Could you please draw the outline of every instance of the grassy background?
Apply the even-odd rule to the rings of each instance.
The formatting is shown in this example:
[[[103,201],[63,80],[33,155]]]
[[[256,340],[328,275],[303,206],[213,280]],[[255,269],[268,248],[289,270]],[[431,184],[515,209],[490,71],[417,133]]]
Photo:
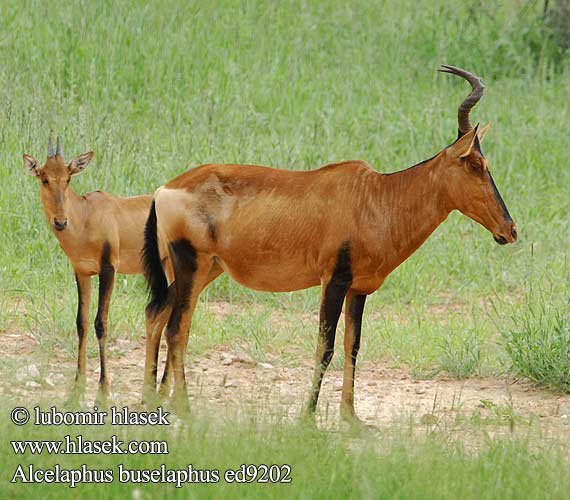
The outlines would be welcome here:
[[[20,157],[24,151],[43,159],[49,133],[61,133],[67,158],[93,148],[96,154],[94,164],[72,184],[80,192],[102,189],[118,195],[148,193],[185,169],[207,162],[256,163],[303,170],[344,159],[363,158],[380,171],[396,171],[429,157],[455,138],[457,107],[469,89],[464,82],[435,71],[440,62],[463,66],[484,76],[487,94],[474,111],[474,119],[494,124],[484,146],[497,182],[521,233],[518,245],[500,249],[484,229],[455,212],[416,255],[398,269],[366,307],[378,314],[365,320],[363,359],[385,357],[414,366],[420,373],[447,355],[440,338],[475,339],[480,352],[479,372],[496,373],[504,369],[503,350],[496,350],[493,338],[511,317],[519,316],[529,284],[556,294],[565,290],[568,273],[566,218],[570,202],[565,191],[570,175],[566,162],[569,84],[567,62],[539,26],[540,6],[517,1],[503,2],[503,7],[463,6],[431,0],[420,2],[288,2],[276,4],[249,2],[217,2],[215,6],[183,2],[84,2],[45,4],[41,2],[3,2],[0,6],[0,47],[4,55],[0,73],[0,166],[3,248],[0,264],[0,328],[19,321],[35,334],[67,345],[74,334],[75,289],[69,265],[44,221],[36,183],[24,173]],[[293,313],[318,310],[318,290],[288,296],[253,293],[222,277],[206,295],[208,299],[259,303]],[[144,286],[141,277],[119,279],[111,320],[114,333],[137,336],[143,329]],[[196,328],[210,332],[196,339],[215,338],[220,325],[201,324]],[[28,312],[24,318],[9,313],[14,302],[22,301]],[[433,305],[451,309],[448,314],[426,314]]]
[[[380,172],[397,171],[433,155],[456,137],[456,108],[468,91],[467,83],[435,71],[441,62],[464,67],[485,77],[486,94],[473,113],[473,120],[493,124],[484,146],[495,180],[519,228],[520,240],[515,246],[498,247],[484,229],[459,214],[452,214],[425,245],[395,272],[366,305],[362,354],[363,360],[385,360],[408,367],[419,377],[441,369],[457,376],[514,372],[509,355],[511,333],[538,332],[550,319],[536,325],[527,311],[549,302],[562,309],[569,279],[567,217],[570,208],[567,128],[569,121],[570,76],[567,53],[540,23],[542,2],[507,1],[497,8],[476,1],[465,5],[437,0],[360,2],[328,1],[253,2],[114,1],[50,2],[6,0],[0,3],[0,209],[0,228],[3,235],[0,262],[0,331],[19,327],[35,335],[45,353],[56,347],[75,353],[75,287],[70,266],[45,222],[35,181],[24,172],[20,155],[25,152],[44,159],[48,134],[62,134],[66,158],[94,149],[96,158],[86,173],[72,182],[79,193],[102,189],[120,196],[147,193],[189,167],[209,162],[255,163],[293,169],[308,169],[344,159],[364,159]],[[318,289],[280,295],[248,291],[222,276],[202,297],[189,347],[194,355],[221,343],[245,342],[257,356],[284,351],[292,342],[302,346],[308,357],[313,351],[316,326],[298,317],[318,310]],[[144,284],[141,277],[119,277],[111,311],[111,336],[138,338],[144,330]],[[259,306],[239,308],[224,322],[208,312],[208,300]],[[265,321],[269,312],[277,311],[291,320],[280,325]],[[431,468],[453,452],[436,450]],[[393,469],[372,471],[377,479]],[[534,344],[524,344],[525,352],[535,353]],[[491,447],[489,460],[500,460]],[[0,358],[0,372],[9,369]]]

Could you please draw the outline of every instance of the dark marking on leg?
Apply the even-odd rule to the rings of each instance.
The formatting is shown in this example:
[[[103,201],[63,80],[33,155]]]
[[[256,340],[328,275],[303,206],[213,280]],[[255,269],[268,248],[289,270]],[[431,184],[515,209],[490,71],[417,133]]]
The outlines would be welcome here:
[[[82,285],[80,281],[80,277],[76,273],[75,277],[76,279],[78,298],[78,306],[76,320],[76,325],[79,343],[78,371],[76,376],[76,380],[85,376],[85,372],[84,361],[81,357],[83,345],[86,341],[85,337],[86,331],[86,321],[89,319],[85,317],[84,311],[85,307],[85,301],[90,297],[85,297],[82,291]]]
[[[167,325],[167,341],[168,345],[167,372],[172,371],[174,378],[174,384],[173,401],[177,412],[186,412],[189,406],[188,401],[184,369],[184,360],[192,314],[198,298],[212,265],[203,258],[199,263],[196,250],[188,240],[181,239],[169,244],[169,250],[174,270],[174,281],[176,292],[172,312]]]
[[[114,283],[115,270],[110,260],[111,254],[111,247],[109,242],[104,242],[100,264],[99,279],[99,286],[98,309],[95,321],[95,330],[99,345],[100,357],[100,388],[106,397],[108,390],[108,382],[106,362],[106,345],[107,325],[108,311]]]
[[[181,239],[169,244],[170,254],[172,259],[175,277],[176,296],[173,302],[173,310],[167,326],[167,333],[170,337],[176,335],[179,329],[181,315],[188,306],[190,294],[192,289],[193,282],[193,278],[197,268],[197,256],[196,251],[192,244],[186,239]]]
[[[202,270],[202,274],[198,271],[192,278],[192,288],[189,295],[194,297],[195,302],[197,299],[197,295],[222,273],[223,269],[220,267],[218,258],[214,257]],[[169,395],[174,375],[174,371],[169,357],[166,362],[159,392],[159,396],[164,399]],[[174,287],[177,281],[174,281],[169,290],[169,307],[174,304],[176,291]],[[204,270],[210,267],[209,271],[204,279],[203,275]],[[178,319],[178,329],[182,328],[180,325],[181,313]],[[187,310],[192,308],[192,304],[189,303]],[[171,288],[174,292],[171,298]],[[186,333],[180,330],[180,334]],[[167,340],[173,338],[167,336]],[[156,380],[156,374],[153,379]],[[185,348],[185,340],[184,342],[184,350]],[[156,365],[156,357],[155,359],[155,367]],[[178,342],[182,342],[180,339]]]
[[[362,323],[362,319],[365,303],[367,296],[365,295],[355,295],[348,312],[350,321],[355,333],[354,340],[351,353],[354,364],[356,363],[356,359],[359,352]]]
[[[104,242],[100,264],[99,281],[99,306],[95,322],[95,329],[98,340],[103,337],[105,333],[105,326],[106,318],[102,317],[104,316],[103,311],[106,299],[110,289],[113,285],[114,273],[114,269],[110,262],[110,256],[111,248],[109,242]]]
[[[352,282],[352,274],[349,242],[344,242],[338,252],[336,264],[329,282],[325,288],[321,304],[319,331],[316,355],[316,363],[313,380],[311,396],[308,409],[310,413],[314,413],[317,404],[323,377],[334,353],[334,345],[336,330],[345,296]]]
[[[337,256],[337,261],[331,279],[332,284],[344,286],[351,286],[353,277],[351,264],[350,243],[349,241],[344,241],[339,250]]]
[[[85,386],[86,370],[86,355],[87,335],[89,323],[89,314],[91,294],[91,276],[81,275],[76,273],[75,276],[77,285],[78,301],[76,321],[78,340],[78,346],[77,369],[74,386],[68,398],[68,403],[75,404],[82,398]]]
[[[82,309],[83,301],[82,292],[80,283],[79,278],[77,274],[75,274],[76,282],[77,286],[78,300],[78,307],[76,319],[76,326],[80,343],[85,334],[84,324],[83,307]]]

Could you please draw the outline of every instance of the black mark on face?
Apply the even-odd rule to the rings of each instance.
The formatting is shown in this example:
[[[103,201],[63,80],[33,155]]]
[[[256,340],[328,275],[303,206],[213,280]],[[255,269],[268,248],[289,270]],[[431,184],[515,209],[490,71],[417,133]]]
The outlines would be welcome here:
[[[509,221],[513,221],[506,206],[496,186],[492,176],[490,172],[489,173],[489,179],[495,195],[496,200],[502,209],[504,218]]]

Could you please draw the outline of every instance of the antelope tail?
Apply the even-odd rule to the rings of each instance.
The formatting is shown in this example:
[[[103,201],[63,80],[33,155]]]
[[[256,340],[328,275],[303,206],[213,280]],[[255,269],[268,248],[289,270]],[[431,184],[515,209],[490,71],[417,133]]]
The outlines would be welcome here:
[[[163,308],[167,304],[168,288],[168,283],[161,260],[158,243],[157,228],[157,219],[154,199],[145,225],[144,234],[144,243],[142,251],[142,258],[145,277],[150,297],[150,301],[146,309],[148,314],[155,314]]]

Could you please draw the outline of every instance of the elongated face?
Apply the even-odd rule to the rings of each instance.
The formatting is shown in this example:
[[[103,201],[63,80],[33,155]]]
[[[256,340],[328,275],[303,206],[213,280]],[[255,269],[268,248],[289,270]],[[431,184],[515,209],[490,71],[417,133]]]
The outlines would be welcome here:
[[[72,160],[69,164],[65,164],[63,157],[59,156],[48,157],[45,164],[42,167],[36,159],[28,155],[24,155],[24,163],[29,173],[40,181],[40,194],[46,218],[55,231],[64,231],[68,226],[68,211],[69,187],[72,176],[83,171],[93,157],[93,152],[88,152]]]
[[[479,132],[477,128],[465,135],[445,151],[449,163],[448,178],[446,182],[448,194],[455,208],[482,225],[491,232],[496,242],[502,245],[515,242],[518,235],[516,226],[499,192],[488,167],[488,163],[481,150],[480,144],[488,128],[486,128]]]

